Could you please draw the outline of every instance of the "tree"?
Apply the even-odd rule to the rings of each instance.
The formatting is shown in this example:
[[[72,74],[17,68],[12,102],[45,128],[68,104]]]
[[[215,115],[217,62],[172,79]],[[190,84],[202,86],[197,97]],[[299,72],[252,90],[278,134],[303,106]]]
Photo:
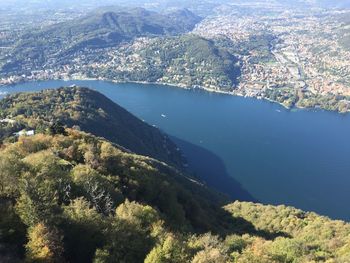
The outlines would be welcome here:
[[[110,183],[105,177],[95,170],[88,165],[78,165],[72,169],[70,174],[72,178],[74,183],[80,188],[79,191],[95,208],[98,212],[102,212],[103,214],[108,215],[114,212],[115,206],[115,201],[121,202],[123,200],[121,194],[111,187]]]
[[[151,225],[155,223],[159,220],[159,216],[156,210],[154,209],[150,206],[146,206],[133,202],[126,200],[124,203],[119,206],[116,210],[116,217],[125,221],[136,227],[137,227],[141,230],[145,230],[147,231]]]
[[[185,240],[178,236],[172,234],[168,234],[165,240],[160,244],[153,248],[151,252],[147,256],[144,263],[182,263],[189,262],[191,257],[190,249],[187,245]]]
[[[32,226],[41,222],[48,222],[53,223],[55,216],[59,213],[60,209],[58,202],[58,196],[55,185],[55,182],[47,180],[43,178],[36,178],[29,174],[28,175],[29,178],[24,179],[22,185],[21,194],[17,201],[16,206],[16,210],[19,215],[24,223],[28,226]]]
[[[113,262],[113,260],[110,256],[110,254],[108,250],[104,249],[97,249],[95,253],[94,260],[93,258],[93,263],[106,263]]]
[[[21,173],[25,167],[24,163],[21,160],[20,156],[15,153],[8,152],[0,154],[0,197],[13,197],[18,195],[18,190],[19,180]]]
[[[26,245],[26,259],[28,262],[47,263],[58,263],[63,262],[62,253],[63,255],[63,250],[62,237],[59,233],[57,229],[47,227],[44,223],[40,223],[28,229],[28,237],[29,241]]]
[[[8,253],[21,258],[24,254],[24,246],[26,242],[26,227],[21,221],[17,214],[16,215],[15,210],[11,201],[5,202],[3,199],[0,203],[0,248],[0,254],[4,255]],[[0,256],[0,263],[2,260]]]
[[[279,262],[291,263],[295,262],[302,257],[303,253],[303,252],[307,249],[303,247],[301,243],[294,239],[285,238],[283,237],[279,237],[271,243],[268,250],[271,255],[271,257]]]
[[[149,206],[144,206],[135,202],[130,202],[127,200],[117,208],[115,216],[108,231],[108,238],[106,244],[103,249],[96,252],[95,258],[95,262],[142,262],[155,244],[155,239],[152,232],[154,226],[158,228],[159,216],[156,210]]]
[[[65,234],[66,253],[68,261],[73,262],[89,262],[93,257],[97,248],[102,247],[106,238],[105,234],[109,234],[104,231],[107,227],[104,219],[88,201],[83,198],[77,198],[64,208],[62,228]]]
[[[208,233],[197,237],[193,236],[189,246],[193,249],[198,251],[192,260],[192,263],[226,263],[228,260],[227,249],[224,245],[221,239],[217,236]]]
[[[228,256],[220,251],[218,248],[207,248],[203,250],[198,252],[194,257],[192,261],[192,263],[224,263],[228,262]]]
[[[60,134],[65,135],[67,134],[64,127],[62,123],[58,121],[51,123],[48,129],[49,134],[52,135]]]
[[[48,150],[28,155],[25,159],[25,163],[29,166],[28,172],[22,174],[19,187],[20,187],[20,196],[17,200],[16,209],[22,220],[27,226],[32,226],[41,222],[48,223],[46,222],[53,223],[57,214],[61,213],[61,206],[67,194],[66,187],[70,182],[67,173],[67,164],[61,159],[56,156],[53,152]]]

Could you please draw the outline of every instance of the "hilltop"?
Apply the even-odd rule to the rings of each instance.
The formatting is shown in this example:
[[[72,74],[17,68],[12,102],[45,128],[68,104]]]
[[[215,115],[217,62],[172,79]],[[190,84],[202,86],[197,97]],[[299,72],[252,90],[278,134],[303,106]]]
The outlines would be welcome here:
[[[149,39],[136,41],[123,49],[118,53],[119,57],[108,63],[108,69],[103,63],[98,63],[92,68],[87,65],[83,70],[88,76],[93,78],[100,77],[107,79],[121,81],[141,81],[167,83],[186,87],[199,86],[211,89],[232,90],[237,83],[240,75],[240,68],[237,64],[238,58],[218,46],[212,41],[206,39],[192,34],[187,34],[180,36]],[[112,57],[112,53],[104,53],[104,57],[106,61],[110,61]]]
[[[179,37],[160,39],[153,42],[140,52],[141,57],[150,58],[158,62],[158,66],[162,73],[158,81],[163,82],[178,83],[189,87],[194,86],[201,86],[207,88],[226,90],[232,90],[234,86],[238,83],[238,78],[240,75],[240,67],[236,65],[239,59],[226,50],[218,46],[212,41],[193,34],[189,34]]]

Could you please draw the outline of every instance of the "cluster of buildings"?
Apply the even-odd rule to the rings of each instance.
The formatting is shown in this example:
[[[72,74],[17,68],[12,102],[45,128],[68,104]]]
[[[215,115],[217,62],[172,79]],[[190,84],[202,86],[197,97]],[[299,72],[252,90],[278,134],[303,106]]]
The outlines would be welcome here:
[[[237,93],[249,96],[264,96],[266,89],[276,88],[301,89],[319,95],[333,94],[338,95],[350,96],[350,51],[341,45],[340,38],[344,28],[349,28],[349,25],[342,23],[337,19],[338,11],[318,11],[319,13],[294,12],[291,10],[272,15],[261,14],[247,15],[229,15],[210,17],[197,26],[194,32],[204,37],[214,39],[223,38],[230,39],[234,45],[241,46],[246,45],[249,41],[250,37],[265,34],[270,34],[274,37],[267,48],[272,56],[267,62],[261,54],[252,48],[248,54],[241,54],[242,74]],[[343,13],[350,15],[350,11],[343,10]]]

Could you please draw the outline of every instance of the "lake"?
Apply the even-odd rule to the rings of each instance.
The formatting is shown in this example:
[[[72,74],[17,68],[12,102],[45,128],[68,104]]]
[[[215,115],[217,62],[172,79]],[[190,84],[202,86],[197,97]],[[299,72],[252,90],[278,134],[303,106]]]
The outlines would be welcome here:
[[[319,110],[287,110],[277,104],[259,100],[212,93],[196,89],[188,90],[166,86],[146,84],[118,84],[100,81],[47,81],[27,83],[0,88],[2,92],[10,92],[31,91],[75,84],[96,89],[129,111],[150,124],[158,127],[172,137],[178,144],[188,159],[191,169],[198,174],[204,173],[206,179],[224,191],[231,192],[230,186],[222,177],[233,177],[251,197],[264,203],[291,205],[308,211],[312,211],[338,219],[350,220],[350,211],[348,203],[350,198],[350,116]]]

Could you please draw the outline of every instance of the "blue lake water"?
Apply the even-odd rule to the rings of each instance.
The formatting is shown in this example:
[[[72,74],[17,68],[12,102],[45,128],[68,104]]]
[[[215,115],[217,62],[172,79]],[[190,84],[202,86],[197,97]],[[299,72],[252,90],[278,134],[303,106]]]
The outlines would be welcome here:
[[[48,81],[44,82],[35,82],[0,88],[0,91],[14,92],[31,91],[75,84],[96,89],[149,124],[155,125],[173,137],[177,141],[197,173],[206,172],[202,169],[209,170],[213,181],[221,172],[234,178],[256,199],[264,203],[291,205],[305,210],[312,211],[338,219],[350,220],[350,209],[348,204],[350,197],[350,116],[325,111],[287,110],[280,106],[269,102],[221,94],[215,94],[199,90],[186,90],[167,86],[138,84],[117,84],[99,81]],[[190,145],[207,153],[202,155],[187,146]]]

